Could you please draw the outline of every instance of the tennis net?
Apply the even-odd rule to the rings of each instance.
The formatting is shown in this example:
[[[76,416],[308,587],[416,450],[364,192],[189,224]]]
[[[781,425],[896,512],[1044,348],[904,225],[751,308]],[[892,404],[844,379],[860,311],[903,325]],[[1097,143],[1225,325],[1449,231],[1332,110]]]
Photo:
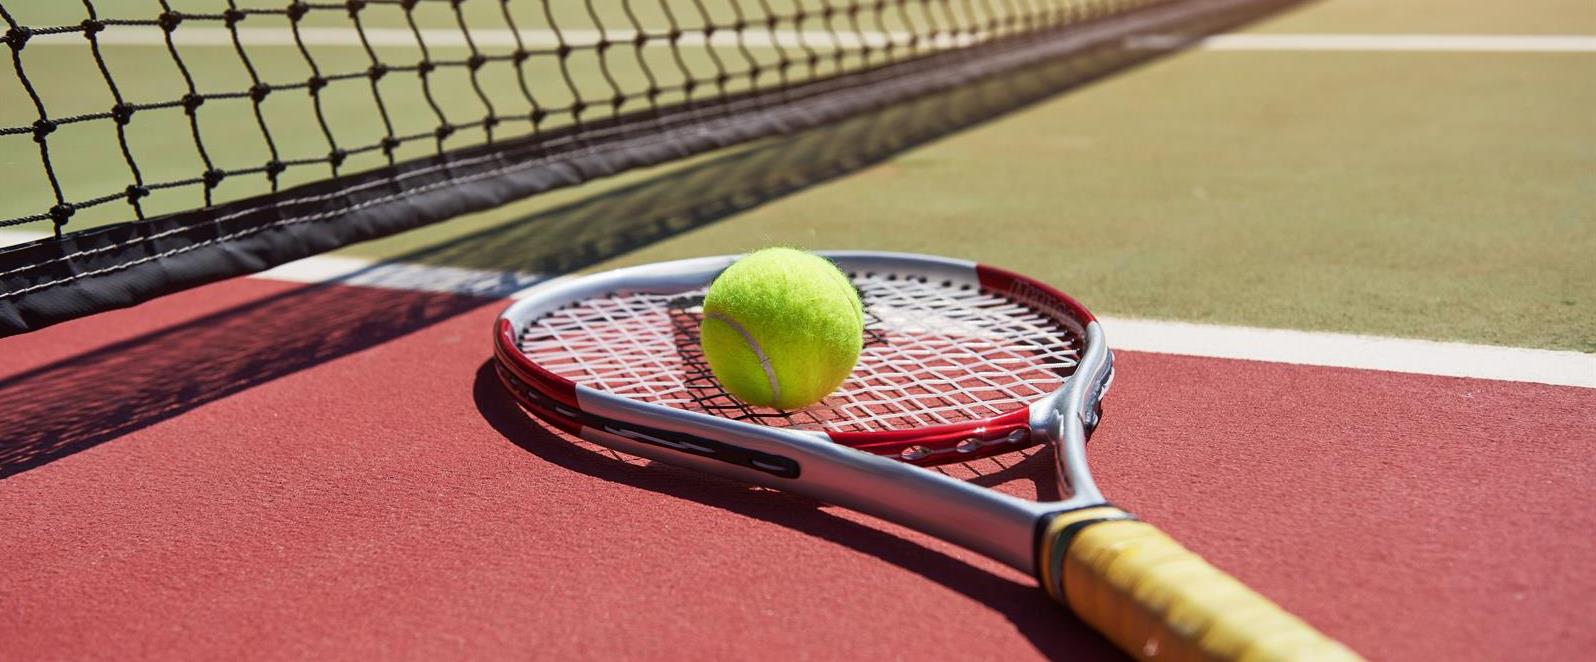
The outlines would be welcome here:
[[[0,75],[1,229],[31,231],[42,238],[0,248],[0,334],[17,333],[475,211],[548,190],[765,137],[788,134],[1139,36],[1195,38],[1287,3],[1256,0],[349,0],[338,2],[211,0],[164,0],[130,14],[126,3],[0,0],[12,76]]]

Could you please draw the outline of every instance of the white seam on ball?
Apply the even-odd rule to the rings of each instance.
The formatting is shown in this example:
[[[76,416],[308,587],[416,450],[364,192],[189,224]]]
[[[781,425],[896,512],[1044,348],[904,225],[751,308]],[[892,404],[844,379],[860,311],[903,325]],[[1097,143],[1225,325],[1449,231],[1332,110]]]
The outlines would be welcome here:
[[[759,345],[750,334],[741,325],[727,317],[718,313],[706,313],[707,317],[720,321],[728,325],[742,336],[748,346],[755,354],[767,378],[772,394],[772,406],[780,400],[780,387],[769,359],[764,353]]]

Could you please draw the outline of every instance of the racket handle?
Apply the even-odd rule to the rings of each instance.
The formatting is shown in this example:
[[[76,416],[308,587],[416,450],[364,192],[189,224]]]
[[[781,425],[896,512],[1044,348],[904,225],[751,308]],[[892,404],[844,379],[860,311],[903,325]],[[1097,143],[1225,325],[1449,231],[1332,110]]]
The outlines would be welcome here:
[[[1362,660],[1358,655],[1208,563],[1149,524],[1132,519],[1124,511],[1106,506],[1059,513],[1046,526],[1040,545],[1040,580],[1052,596],[1134,658],[1151,660]]]

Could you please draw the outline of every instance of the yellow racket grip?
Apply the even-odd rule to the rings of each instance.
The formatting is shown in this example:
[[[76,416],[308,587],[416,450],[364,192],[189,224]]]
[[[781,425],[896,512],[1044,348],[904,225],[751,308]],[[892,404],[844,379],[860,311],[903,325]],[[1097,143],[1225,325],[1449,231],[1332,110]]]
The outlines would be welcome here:
[[[1118,508],[1103,506],[1059,513],[1045,527],[1039,545],[1039,579],[1052,596],[1134,658],[1149,660],[1232,660],[1254,662],[1281,660],[1341,661],[1363,658],[1210,564],[1151,525],[1134,519]]]

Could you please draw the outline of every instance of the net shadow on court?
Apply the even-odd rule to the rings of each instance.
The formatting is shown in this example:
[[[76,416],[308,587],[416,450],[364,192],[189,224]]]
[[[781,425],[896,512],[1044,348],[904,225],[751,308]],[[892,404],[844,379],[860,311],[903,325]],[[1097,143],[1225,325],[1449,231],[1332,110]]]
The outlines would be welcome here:
[[[1150,52],[1116,46],[1094,50],[1058,63],[1010,74],[863,115],[831,126],[759,143],[725,156],[550,211],[533,214],[402,257],[401,261],[501,272],[558,275],[578,269],[777,200],[881,162],[916,147],[972,127],[1148,58]]]

